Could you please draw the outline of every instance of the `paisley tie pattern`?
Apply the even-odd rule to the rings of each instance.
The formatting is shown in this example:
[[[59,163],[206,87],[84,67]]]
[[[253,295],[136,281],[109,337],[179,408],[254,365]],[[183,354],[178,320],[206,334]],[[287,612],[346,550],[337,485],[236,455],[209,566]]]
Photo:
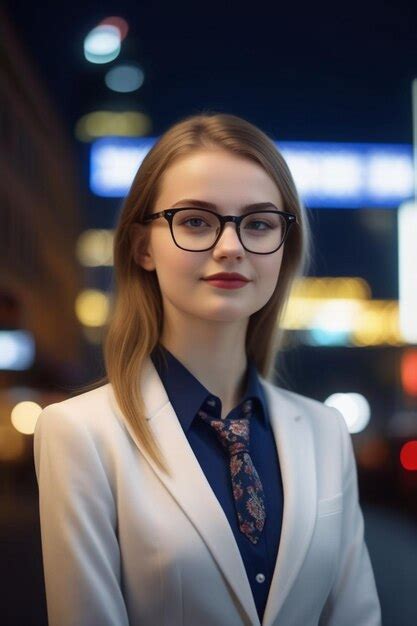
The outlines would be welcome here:
[[[250,420],[253,414],[253,404],[252,400],[245,401],[242,406],[243,417],[239,419],[218,419],[210,416],[210,407],[215,404],[215,400],[207,400],[203,407],[198,413],[199,417],[207,423],[214,429],[218,439],[230,456],[230,466],[233,494],[240,530],[253,544],[257,543],[263,529],[266,517],[264,491],[258,474],[254,466],[249,452],[250,436]]]

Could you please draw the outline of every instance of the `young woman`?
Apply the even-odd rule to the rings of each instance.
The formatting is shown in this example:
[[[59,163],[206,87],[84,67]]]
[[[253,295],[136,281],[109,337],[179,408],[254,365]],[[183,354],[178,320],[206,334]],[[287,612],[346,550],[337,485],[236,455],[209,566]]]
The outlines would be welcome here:
[[[43,409],[34,434],[35,465],[39,487],[41,531],[49,626],[260,626],[380,626],[380,607],[372,568],[364,538],[364,524],[358,496],[357,472],[350,435],[340,412],[320,402],[274,384],[275,360],[284,339],[280,322],[294,279],[303,273],[310,255],[310,230],[289,169],[271,139],[250,123],[234,115],[205,113],[183,119],[163,134],[142,162],[120,214],[114,238],[115,299],[104,347],[106,377],[94,388]]]

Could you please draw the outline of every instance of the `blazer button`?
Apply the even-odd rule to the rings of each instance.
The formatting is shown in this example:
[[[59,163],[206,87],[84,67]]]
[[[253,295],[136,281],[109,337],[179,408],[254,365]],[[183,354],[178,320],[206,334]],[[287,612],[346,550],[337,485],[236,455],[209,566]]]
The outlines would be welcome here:
[[[258,573],[256,576],[256,581],[260,583],[264,582],[265,581],[265,577],[262,573]]]

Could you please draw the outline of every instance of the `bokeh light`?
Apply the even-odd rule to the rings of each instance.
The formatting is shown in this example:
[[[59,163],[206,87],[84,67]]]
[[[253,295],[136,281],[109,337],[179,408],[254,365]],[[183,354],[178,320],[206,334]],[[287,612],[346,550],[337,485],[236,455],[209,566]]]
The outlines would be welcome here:
[[[96,138],[111,137],[139,137],[148,133],[151,128],[151,122],[149,117],[144,113],[137,111],[116,112],[103,110],[91,112],[81,117],[78,121],[75,127],[75,135],[80,141],[89,142]],[[117,166],[117,162],[113,165]]]
[[[371,413],[369,404],[366,398],[361,394],[353,392],[347,392],[345,393],[335,393],[329,396],[324,402],[327,405],[338,409],[345,419],[348,429],[350,433],[357,433],[363,431],[369,422]]]
[[[400,461],[403,468],[410,471],[417,471],[417,440],[412,440],[405,443],[402,447],[400,453]]]
[[[400,367],[401,375],[401,381],[404,392],[411,396],[417,396],[417,349],[413,348],[408,349],[402,354]]]
[[[91,30],[84,40],[84,54],[86,59],[92,63],[101,64],[107,63],[115,59],[119,55],[121,47],[121,38],[119,29],[115,26],[110,24],[102,24]]]
[[[109,266],[113,266],[113,231],[104,229],[88,229],[79,236],[76,247],[77,258],[83,266],[90,267]]]
[[[123,18],[116,16],[110,16],[101,21],[99,25],[110,25],[116,27],[119,31],[120,35],[120,39],[123,40],[126,36],[128,32],[129,28],[127,21]]]
[[[42,411],[42,407],[34,401],[22,401],[15,405],[11,413],[11,421],[15,429],[22,434],[33,434],[34,432],[36,423],[39,416]]]
[[[82,324],[86,326],[96,327],[103,326],[106,322],[108,317],[110,304],[108,295],[98,290],[90,289],[86,289],[79,294],[76,300],[75,309],[77,317]]]
[[[141,68],[131,64],[123,64],[112,68],[105,74],[105,82],[108,88],[114,91],[124,93],[132,92],[140,88],[144,81],[144,73]]]

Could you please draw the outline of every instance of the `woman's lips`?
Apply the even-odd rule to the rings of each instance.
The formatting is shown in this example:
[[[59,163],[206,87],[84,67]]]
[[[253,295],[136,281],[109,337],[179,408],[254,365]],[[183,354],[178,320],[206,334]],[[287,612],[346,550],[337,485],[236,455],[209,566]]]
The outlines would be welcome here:
[[[240,288],[248,284],[248,281],[240,280],[228,280],[215,278],[213,279],[206,279],[206,282],[210,283],[212,286],[224,289],[235,289]]]

